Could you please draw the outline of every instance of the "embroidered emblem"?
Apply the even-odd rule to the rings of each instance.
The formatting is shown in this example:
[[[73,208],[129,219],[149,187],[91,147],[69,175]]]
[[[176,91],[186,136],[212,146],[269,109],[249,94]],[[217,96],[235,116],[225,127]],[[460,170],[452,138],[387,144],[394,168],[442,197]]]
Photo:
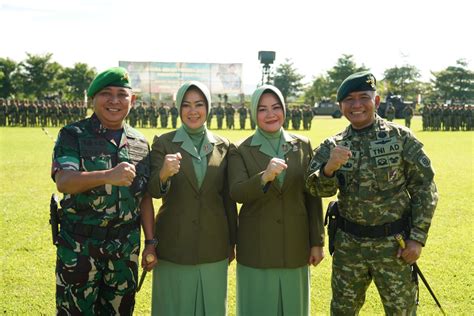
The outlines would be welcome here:
[[[367,81],[366,79],[366,83],[368,83],[371,87],[375,89],[376,87],[375,82],[375,78],[371,75],[369,75]]]
[[[419,161],[422,166],[426,168],[429,168],[430,166],[430,162],[429,158],[425,155],[422,155],[419,159]]]

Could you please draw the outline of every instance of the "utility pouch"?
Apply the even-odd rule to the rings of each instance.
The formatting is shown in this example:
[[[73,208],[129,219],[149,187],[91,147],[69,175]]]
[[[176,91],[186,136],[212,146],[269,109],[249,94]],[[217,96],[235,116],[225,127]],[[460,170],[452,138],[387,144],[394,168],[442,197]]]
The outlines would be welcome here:
[[[331,255],[332,255],[335,249],[335,244],[334,246],[336,234],[338,227],[339,214],[338,205],[337,201],[331,201],[328,206],[325,217],[324,225],[327,226],[327,229],[329,241],[329,251]]]

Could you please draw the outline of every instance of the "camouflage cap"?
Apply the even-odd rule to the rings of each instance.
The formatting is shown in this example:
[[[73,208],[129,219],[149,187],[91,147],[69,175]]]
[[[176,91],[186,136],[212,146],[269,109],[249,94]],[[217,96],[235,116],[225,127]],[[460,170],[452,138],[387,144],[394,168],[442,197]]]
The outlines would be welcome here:
[[[128,73],[126,69],[121,67],[112,67],[97,75],[91,83],[87,91],[88,97],[92,97],[98,92],[104,88],[110,86],[129,88],[131,89],[131,87]]]
[[[209,90],[205,85],[200,82],[196,81],[190,81],[183,83],[181,87],[178,90],[176,96],[176,105],[178,109],[178,112],[181,113],[180,109],[184,96],[188,89],[194,86],[200,90],[203,94],[206,99],[207,103],[207,114],[209,115],[210,111],[211,101],[211,95]]]
[[[280,90],[276,87],[275,86],[266,84],[267,85],[263,85],[256,89],[252,95],[251,99],[250,112],[251,117],[254,122],[257,122],[257,110],[259,101],[263,93],[268,92],[268,89],[269,90],[277,95],[283,108],[284,116],[285,118],[286,116],[286,107],[283,96]]]
[[[337,102],[341,102],[345,98],[352,92],[361,91],[376,91],[376,80],[374,76],[370,72],[366,71],[361,71],[363,72],[358,72],[351,75],[346,78],[339,87],[337,93]]]

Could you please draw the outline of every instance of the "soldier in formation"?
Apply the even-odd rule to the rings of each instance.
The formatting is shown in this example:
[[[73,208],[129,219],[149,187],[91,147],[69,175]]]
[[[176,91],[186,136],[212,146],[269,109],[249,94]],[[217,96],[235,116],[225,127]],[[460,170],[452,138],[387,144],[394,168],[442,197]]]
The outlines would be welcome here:
[[[472,131],[472,123],[473,109],[471,105],[449,105],[431,104],[427,104],[420,110],[422,114],[422,125],[424,131],[461,131],[459,130],[468,131]]]
[[[57,102],[53,100],[35,100],[31,101],[27,100],[6,99],[0,99],[0,126],[11,126],[34,127],[40,126],[45,127],[51,126],[54,127],[62,126],[76,120],[80,120],[86,116],[87,108],[83,102],[59,101]]]
[[[405,121],[405,126],[409,128],[410,128],[411,124],[411,120],[414,114],[414,110],[413,109],[410,105],[406,105],[403,111],[403,113]]]
[[[226,123],[227,129],[234,129],[235,117],[235,110],[231,104],[229,103],[227,103],[225,110]]]
[[[385,110],[385,116],[388,121],[392,121],[394,120],[396,111],[395,108],[391,102],[388,102],[387,106]]]
[[[299,130],[300,128],[301,123],[302,119],[302,113],[301,109],[297,106],[295,106],[291,112],[291,118],[292,126],[294,130]]]
[[[241,104],[240,108],[237,110],[239,114],[239,117],[240,129],[243,130],[245,129],[246,122],[248,111],[247,113],[247,108],[243,105],[245,104]]]
[[[314,115],[311,109],[308,105],[304,105],[303,108],[303,114],[302,112],[303,120],[303,126],[304,130],[310,130],[311,128],[312,122]]]
[[[177,125],[177,119],[179,115],[179,112],[175,104],[173,103],[169,110],[169,112],[171,116],[172,128],[175,129],[176,129]]]
[[[167,128],[168,126],[169,111],[167,106],[163,103],[162,102],[158,110],[160,118],[161,128]]]
[[[222,129],[223,121],[223,120],[225,113],[224,109],[222,107],[220,102],[218,102],[218,104],[216,108],[215,107],[214,111],[217,121],[217,129]]]

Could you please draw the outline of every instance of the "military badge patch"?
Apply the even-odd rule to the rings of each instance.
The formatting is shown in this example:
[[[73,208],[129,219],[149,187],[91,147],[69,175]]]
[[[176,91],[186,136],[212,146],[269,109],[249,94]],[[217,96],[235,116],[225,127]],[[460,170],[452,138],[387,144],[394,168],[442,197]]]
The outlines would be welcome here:
[[[426,168],[429,168],[430,166],[430,160],[426,155],[422,155],[419,159],[420,160],[418,160],[421,165]]]

